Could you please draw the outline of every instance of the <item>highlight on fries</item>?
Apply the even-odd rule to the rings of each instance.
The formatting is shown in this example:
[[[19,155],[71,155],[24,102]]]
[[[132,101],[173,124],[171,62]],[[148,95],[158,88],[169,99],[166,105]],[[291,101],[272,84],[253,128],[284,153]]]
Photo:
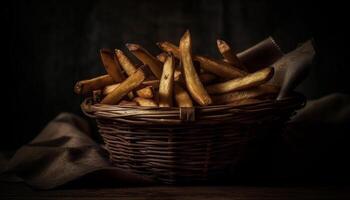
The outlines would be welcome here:
[[[93,92],[94,90],[98,90],[103,88],[109,85],[115,84],[115,83],[112,77],[108,75],[104,75],[91,79],[79,81],[75,84],[74,89],[75,94],[86,95],[89,93]]]
[[[174,59],[172,55],[168,55],[168,56],[164,63],[163,70],[160,82],[159,89],[159,106],[162,107],[172,107],[173,97],[173,85],[174,79],[175,63]]]
[[[134,89],[137,87],[145,80],[146,76],[142,68],[139,68],[138,70],[124,81],[109,94],[105,97],[102,99],[101,103],[104,104],[114,104],[118,103],[121,99]]]
[[[132,100],[137,103],[137,105],[141,106],[150,107],[158,107],[157,103],[153,100],[152,99],[148,99],[140,97],[137,97]]]
[[[152,99],[154,96],[152,86],[148,86],[144,87],[142,89],[136,90],[137,97],[138,96],[143,98]]]
[[[177,107],[193,107],[193,104],[191,98],[185,89],[182,88],[179,84],[175,84],[174,87],[174,93],[177,105],[179,106]]]
[[[234,66],[243,70],[245,70],[245,68],[242,63],[238,58],[235,52],[225,41],[218,39],[217,42],[217,46],[219,51],[222,55],[225,61],[229,63]]]
[[[131,53],[140,60],[143,64],[147,65],[155,76],[155,77],[159,79],[161,77],[162,71],[162,63],[156,58],[152,55],[145,49],[139,45],[137,44],[133,44],[127,43],[126,46]]]
[[[113,53],[108,49],[101,49],[100,52],[102,62],[108,74],[112,77],[115,82],[122,82],[125,78],[121,71],[118,61],[114,59]]]
[[[115,53],[118,60],[121,66],[127,75],[128,76],[132,75],[135,71],[136,73],[137,68],[136,67],[130,60],[121,50],[117,49],[115,49]]]
[[[268,67],[256,72],[250,74],[246,76],[230,80],[226,82],[216,84],[208,86],[207,89],[210,94],[226,93],[229,92],[240,90],[247,89],[258,86],[268,81],[272,78],[273,74],[274,71],[272,67]]]
[[[191,50],[192,46],[191,36],[188,30],[185,33],[180,40],[179,51],[180,49],[180,56],[183,70],[187,89],[194,100],[195,101],[202,106],[204,106],[208,105],[212,103],[211,99],[200,80],[192,61],[192,54]]]
[[[271,84],[271,80],[274,75],[274,68],[267,66],[258,71],[247,68],[237,55],[235,50],[225,41],[218,39],[216,45],[223,58],[218,59],[192,53],[192,40],[190,32],[187,30],[176,44],[166,41],[156,43],[162,52],[152,54],[140,45],[136,44],[127,43],[126,47],[143,65],[139,65],[135,63],[120,49],[115,49],[114,52],[107,49],[101,49],[100,54],[101,60],[107,74],[95,78],[79,81],[74,85],[74,92],[80,95],[91,97],[93,103],[107,104],[111,105],[126,106],[165,107],[186,107],[205,106],[226,104],[239,105],[256,103],[266,99],[275,97],[279,91],[279,87]]]

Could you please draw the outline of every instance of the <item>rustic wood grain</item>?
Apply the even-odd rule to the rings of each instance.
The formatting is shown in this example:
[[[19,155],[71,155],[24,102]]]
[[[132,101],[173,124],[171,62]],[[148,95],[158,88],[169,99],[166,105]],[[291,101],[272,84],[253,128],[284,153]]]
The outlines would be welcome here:
[[[125,199],[138,200],[151,199],[156,200],[173,199],[196,200],[205,200],[216,199],[225,200],[229,199],[252,200],[260,199],[261,200],[270,199],[274,200],[291,199],[331,199],[335,200],[346,199],[350,199],[350,187],[328,186],[311,186],[269,187],[265,186],[261,187],[257,186],[193,186],[173,187],[163,186],[141,187],[130,187],[108,188],[103,189],[99,188],[93,189],[61,189],[46,191],[40,191],[34,190],[23,184],[12,184],[0,183],[1,188],[0,199],[58,199],[62,200],[73,199],[101,199],[105,200],[110,199],[116,199],[121,200]]]

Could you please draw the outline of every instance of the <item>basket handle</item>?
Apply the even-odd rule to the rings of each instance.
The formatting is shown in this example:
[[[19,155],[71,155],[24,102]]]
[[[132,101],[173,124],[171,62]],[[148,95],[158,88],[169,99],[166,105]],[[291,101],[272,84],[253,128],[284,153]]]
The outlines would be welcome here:
[[[180,113],[180,117],[179,115],[181,121],[184,122],[191,122],[195,121],[195,108],[193,107],[180,107],[179,109]]]

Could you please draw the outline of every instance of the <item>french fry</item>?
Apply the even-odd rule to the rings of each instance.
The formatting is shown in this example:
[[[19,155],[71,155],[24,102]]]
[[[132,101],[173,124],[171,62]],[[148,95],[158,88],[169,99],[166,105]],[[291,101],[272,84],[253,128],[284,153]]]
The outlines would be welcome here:
[[[136,97],[132,100],[135,101],[139,106],[152,107],[158,107],[158,105],[154,100],[150,99],[142,98],[140,97]]]
[[[124,106],[171,107],[176,106],[181,107],[206,106],[216,104],[228,104],[238,106],[257,103],[263,100],[274,99],[281,89],[268,81],[274,76],[274,68],[268,67],[258,71],[256,70],[268,65],[258,64],[259,63],[272,62],[270,58],[264,59],[271,56],[275,59],[282,54],[272,38],[264,41],[242,53],[238,54],[225,41],[218,39],[216,44],[219,51],[224,59],[215,59],[205,56],[192,54],[192,40],[190,32],[187,30],[180,39],[179,46],[167,41],[156,43],[164,52],[155,57],[138,44],[126,44],[126,46],[133,55],[144,64],[140,67],[134,64],[121,50],[115,49],[113,53],[108,49],[101,49],[100,54],[102,62],[108,74],[91,79],[77,82],[74,88],[75,93],[84,95],[88,94],[92,96],[92,102],[97,103]],[[129,99],[125,98],[128,94]]]
[[[175,62],[174,57],[171,55],[169,55],[166,60],[164,64],[163,69],[162,75],[160,80],[159,91],[159,107],[172,107],[173,103],[172,101],[173,97],[173,84],[174,80]]]
[[[226,82],[211,85],[206,88],[209,94],[218,94],[236,91],[250,88],[255,87],[264,83],[265,83],[272,78],[274,71],[272,67],[268,67],[258,71],[250,74],[244,77],[242,77],[230,80]]]
[[[129,59],[121,50],[117,49],[115,49],[115,54],[122,68],[124,69],[125,73],[129,76],[136,72],[137,68]]]
[[[157,55],[157,59],[161,62],[164,63],[167,57],[167,53],[163,52]]]
[[[271,85],[262,85],[255,88],[252,88],[247,90],[232,92],[217,96],[212,96],[213,100],[215,104],[225,104],[230,103],[236,101],[247,99],[255,98],[260,97],[266,95],[278,93],[279,89],[278,88]]]
[[[116,87],[120,86],[120,83],[116,83],[116,84],[109,85],[104,88],[102,92],[103,96],[106,96],[112,92]]]
[[[161,65],[162,67],[162,63],[158,60],[145,49],[139,45],[135,44],[126,44],[126,46],[129,50],[131,52],[141,61],[150,68],[150,69],[155,76],[159,79],[161,78],[162,70]]]
[[[123,106],[137,106],[137,103],[133,101],[131,101],[121,100],[118,104],[118,105]]]
[[[151,86],[147,86],[141,89],[137,90],[136,91],[137,96],[144,98],[150,99],[154,97],[153,91]]]
[[[175,69],[174,74],[174,80],[177,81],[182,81],[179,79],[182,79],[182,73],[180,69]]]
[[[118,84],[109,85],[104,88],[102,92],[103,96],[107,96],[108,94],[112,93],[112,92],[116,87],[120,86],[120,83],[116,83]],[[129,99],[133,99],[134,97],[134,95],[132,91],[130,91],[127,95]]]
[[[247,74],[247,73],[239,69],[234,67],[227,63],[222,61],[212,59],[207,57],[197,55],[193,55],[193,60],[198,61],[200,64],[201,68],[202,68],[207,71],[217,75],[221,77],[228,78],[234,78],[243,76]],[[174,54],[175,57],[180,58],[180,53],[179,48],[175,45],[169,42],[159,42],[158,45],[161,49],[167,52]]]
[[[193,107],[193,103],[190,96],[185,89],[183,89],[180,85],[175,83],[174,85],[174,89],[175,99],[178,106],[179,107]]]
[[[121,82],[125,79],[118,62],[114,58],[113,53],[108,49],[101,49],[100,52],[100,54],[103,65],[107,72],[113,79],[116,83]]]
[[[121,50],[117,49],[115,49],[115,52],[120,64],[128,76],[130,76],[134,73],[135,73],[137,69],[135,65],[129,60]],[[143,87],[145,88],[138,89],[136,92],[136,93],[139,97],[146,98],[153,98],[153,92],[152,87]]]
[[[214,75],[209,73],[202,73],[198,75],[200,80],[201,81],[203,85],[205,85],[209,83],[210,83],[216,79],[217,79],[217,76]],[[183,78],[181,71],[177,69],[175,69],[174,74],[174,81],[176,82],[180,82],[181,84],[185,84],[185,80]]]
[[[130,76],[124,81],[121,83],[119,87],[117,87],[100,102],[103,104],[114,104],[118,103],[121,99],[131,91],[140,85],[141,85],[144,80],[145,80],[146,76],[143,70],[141,69],[144,67],[140,67],[135,73]]]
[[[79,81],[75,84],[74,88],[74,92],[77,94],[81,95],[85,95],[93,91],[94,90],[102,89],[104,87],[115,83],[113,79],[110,75],[103,75],[92,79]]]
[[[228,45],[225,41],[217,39],[217,46],[219,51],[222,55],[225,60],[229,63],[236,67],[245,71],[247,70],[245,68],[239,59],[238,58],[235,51]]]
[[[150,86],[155,89],[159,88],[159,86],[160,80],[147,80],[141,83],[143,84],[141,85],[146,86]]]
[[[196,56],[196,60],[200,62],[200,66],[205,70],[212,73],[224,78],[235,78],[243,76],[247,74],[247,73],[239,69],[234,67],[227,63],[226,62],[213,59],[203,56]]]
[[[177,58],[180,58],[180,52],[178,47],[172,43],[166,41],[164,42],[158,42],[157,45],[159,48],[166,52],[171,53]]]
[[[176,83],[175,83],[174,87],[175,93],[175,98],[178,105],[182,107],[192,107],[193,105],[191,98],[187,92],[188,91],[184,90],[181,85]],[[198,74],[199,78],[203,84],[209,83],[214,80],[218,77],[214,75],[209,73],[204,73],[202,74]],[[159,80],[150,80],[142,82],[142,85],[146,86],[150,86],[155,89],[159,88]],[[180,80],[181,74],[181,72],[175,69],[174,74],[174,82],[179,81],[179,83],[185,83]],[[176,71],[180,73],[178,78],[175,78]],[[157,95],[152,95],[155,96]]]
[[[191,52],[192,44],[191,39],[190,32],[187,30],[180,40],[180,53],[183,70],[186,84],[188,90],[195,101],[202,106],[210,105],[213,102],[207,92],[203,86],[193,65]]]

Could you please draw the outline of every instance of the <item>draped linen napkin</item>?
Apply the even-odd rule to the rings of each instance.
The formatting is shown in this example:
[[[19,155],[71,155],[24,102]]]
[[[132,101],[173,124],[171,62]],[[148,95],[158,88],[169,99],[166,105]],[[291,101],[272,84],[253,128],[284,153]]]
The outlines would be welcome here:
[[[115,168],[109,161],[108,153],[105,149],[90,138],[88,126],[87,122],[81,118],[71,113],[61,113],[46,126],[39,135],[28,144],[20,148],[2,169],[2,179],[12,181],[22,181],[36,188],[45,189],[53,188],[76,179],[92,172],[106,170],[110,172],[111,177],[115,176],[122,181],[139,183],[151,181],[134,174],[130,174]]]

